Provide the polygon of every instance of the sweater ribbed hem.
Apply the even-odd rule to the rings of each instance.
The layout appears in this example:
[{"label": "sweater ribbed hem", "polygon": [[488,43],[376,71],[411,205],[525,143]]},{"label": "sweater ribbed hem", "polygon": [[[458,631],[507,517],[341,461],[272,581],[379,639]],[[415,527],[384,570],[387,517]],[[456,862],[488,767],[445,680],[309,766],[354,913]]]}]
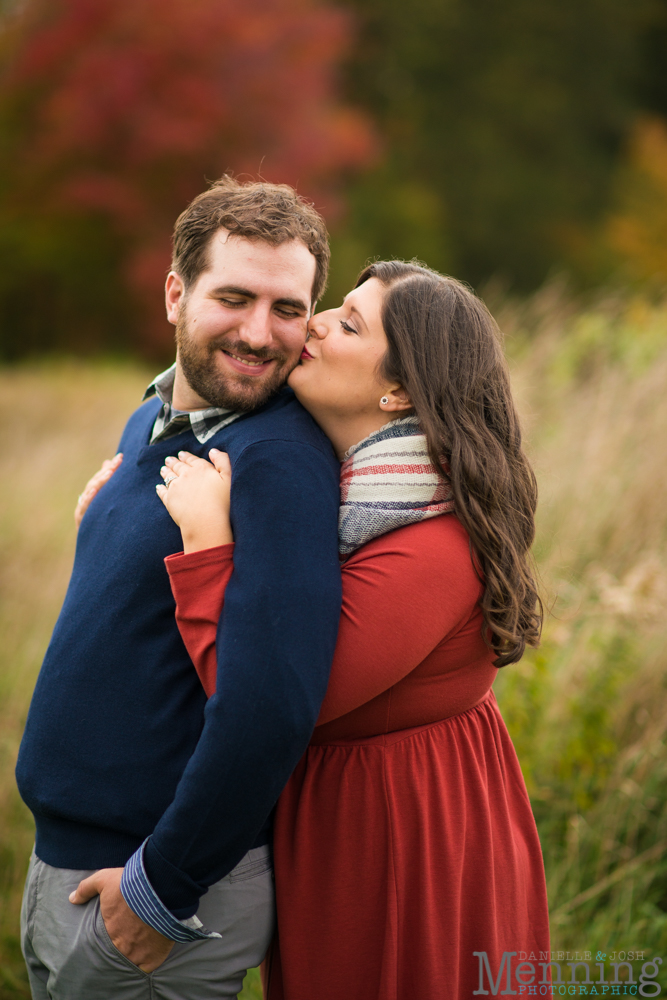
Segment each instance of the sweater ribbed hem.
[{"label": "sweater ribbed hem", "polygon": [[35,852],[40,860],[52,867],[85,870],[113,867],[123,867],[143,842],[142,837],[85,824],[57,817],[35,814],[36,831]]},{"label": "sweater ribbed hem", "polygon": [[[35,813],[36,834],[35,853],[40,860],[51,867],[78,870],[94,870],[110,867],[124,867],[128,860],[143,844],[145,837],[136,836],[58,817]],[[265,823],[251,847],[255,848],[266,845],[271,840],[272,816]]]}]

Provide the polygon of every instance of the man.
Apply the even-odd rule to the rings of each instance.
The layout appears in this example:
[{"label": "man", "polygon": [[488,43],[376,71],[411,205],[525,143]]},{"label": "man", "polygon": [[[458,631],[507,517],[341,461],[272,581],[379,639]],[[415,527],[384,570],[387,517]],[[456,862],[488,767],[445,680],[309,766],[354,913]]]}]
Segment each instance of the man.
[{"label": "man", "polygon": [[[260,962],[273,930],[269,837],[271,808],[310,738],[326,688],[340,613],[340,577],[337,550],[338,466],[328,441],[283,384],[301,354],[311,308],[323,290],[329,262],[324,221],[287,186],[237,182],[226,176],[193,201],[175,224],[173,265],[166,284],[167,317],[176,326],[177,362],[148,388],[149,399],[131,416],[121,440],[122,464],[92,502],[81,524],[70,586],[36,686],[17,766],[18,788],[36,818],[36,843],[24,897],[21,934],[34,998],[72,1000],[155,998],[176,1000],[237,996],[246,967]],[[207,702],[178,632],[164,558],[182,548],[181,535],[154,491],[165,457],[182,449],[205,457],[213,446],[229,453],[233,466],[232,515],[235,538],[235,571],[228,587],[218,640],[218,693]]]}]

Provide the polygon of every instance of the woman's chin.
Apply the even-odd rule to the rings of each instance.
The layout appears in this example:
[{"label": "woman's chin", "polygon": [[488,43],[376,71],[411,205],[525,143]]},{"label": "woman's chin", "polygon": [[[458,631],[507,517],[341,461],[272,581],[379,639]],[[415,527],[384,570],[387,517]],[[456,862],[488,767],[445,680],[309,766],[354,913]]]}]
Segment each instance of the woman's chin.
[{"label": "woman's chin", "polygon": [[299,363],[292,371],[288,377],[287,384],[294,392],[298,399],[300,397],[300,392],[303,382],[303,368],[302,363]]},{"label": "woman's chin", "polygon": [[286,383],[294,390],[297,395],[299,394],[299,389],[305,381],[304,376],[304,366],[303,362],[299,362],[289,375]]}]

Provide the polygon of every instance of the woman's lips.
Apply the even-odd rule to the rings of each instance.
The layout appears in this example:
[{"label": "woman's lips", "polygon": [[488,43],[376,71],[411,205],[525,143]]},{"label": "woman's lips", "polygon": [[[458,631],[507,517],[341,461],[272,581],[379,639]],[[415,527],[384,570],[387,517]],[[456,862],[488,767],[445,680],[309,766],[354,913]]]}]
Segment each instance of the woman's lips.
[{"label": "woman's lips", "polygon": [[310,354],[305,345],[304,346],[300,357],[302,361],[303,360],[308,359],[313,359],[313,356]]}]

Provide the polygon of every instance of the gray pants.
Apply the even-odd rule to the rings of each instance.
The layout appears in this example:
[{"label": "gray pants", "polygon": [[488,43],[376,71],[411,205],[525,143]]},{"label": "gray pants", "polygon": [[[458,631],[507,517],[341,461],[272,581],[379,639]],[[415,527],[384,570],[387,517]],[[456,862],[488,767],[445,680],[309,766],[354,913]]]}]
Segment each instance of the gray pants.
[{"label": "gray pants", "polygon": [[68,894],[93,871],[60,869],[48,866],[33,855],[28,872],[21,916],[22,947],[34,1000],[221,1000],[238,996],[247,969],[258,965],[263,959],[273,933],[275,916],[273,880],[269,847],[252,849],[229,875],[211,887],[201,901],[197,914],[207,928],[219,932],[223,938],[175,944],[168,958],[151,975],[143,972],[116,949],[106,930],[97,897],[82,905],[70,904]]}]

